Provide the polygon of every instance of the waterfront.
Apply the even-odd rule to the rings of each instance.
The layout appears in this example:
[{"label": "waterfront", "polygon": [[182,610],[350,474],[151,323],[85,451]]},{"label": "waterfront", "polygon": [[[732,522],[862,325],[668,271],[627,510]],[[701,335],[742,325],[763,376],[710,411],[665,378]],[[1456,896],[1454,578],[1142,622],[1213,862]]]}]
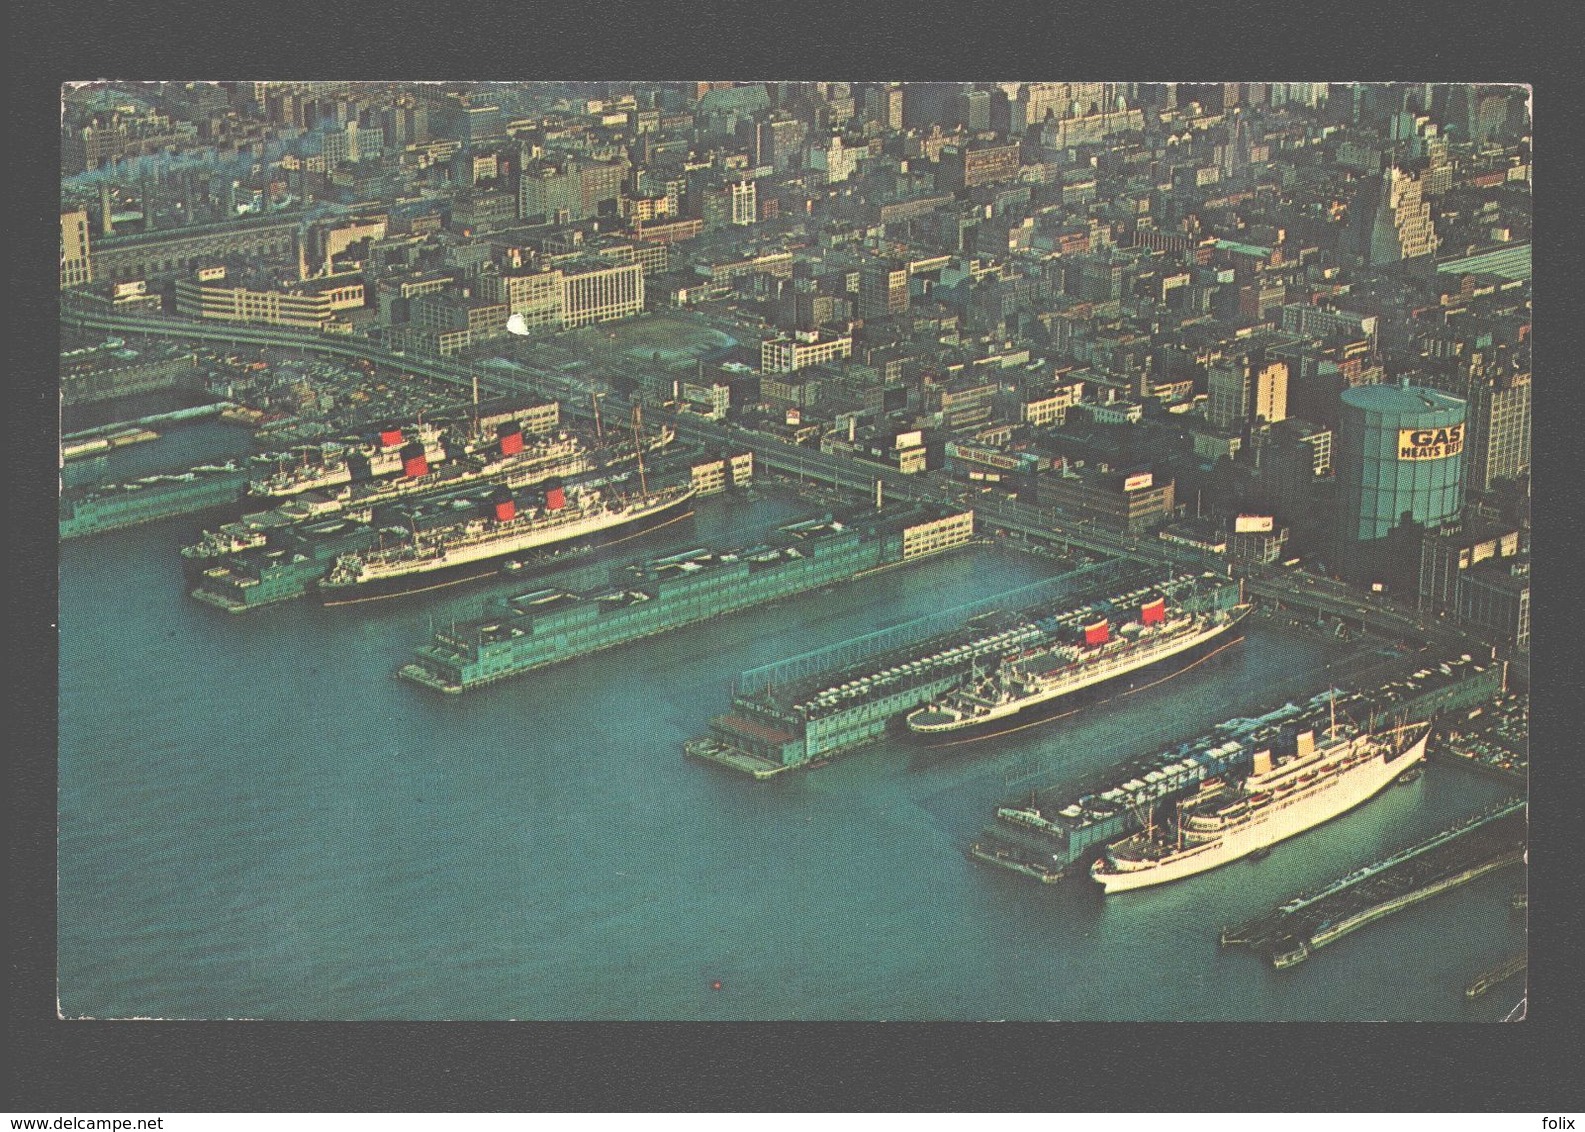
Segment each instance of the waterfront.
[{"label": "waterfront", "polygon": [[[1272,689],[1309,671],[1323,685],[1327,644],[1259,622],[1223,658],[1147,692],[1015,738],[942,754],[885,742],[811,772],[760,784],[682,759],[681,744],[727,704],[727,684],[738,671],[1038,578],[1051,564],[980,547],[528,675],[458,700],[426,694],[391,677],[436,621],[473,615],[487,590],[338,611],[300,602],[237,619],[202,607],[184,595],[175,550],[200,524],[178,519],[63,545],[61,552],[59,942],[61,1011],[69,1017],[360,1019],[1500,1019],[1512,988],[1469,1001],[1462,989],[1479,971],[1524,946],[1522,921],[1507,908],[1515,877],[1489,877],[1363,931],[1291,972],[1216,947],[1217,928],[1438,829],[1511,789],[1450,765],[1250,862],[1161,889],[1106,899],[1081,882],[1045,887],[970,862],[962,852],[998,802],[1273,701]],[[702,543],[808,512],[768,489],[755,500],[705,500],[687,538]],[[161,444],[195,443],[215,426],[199,426]]]}]

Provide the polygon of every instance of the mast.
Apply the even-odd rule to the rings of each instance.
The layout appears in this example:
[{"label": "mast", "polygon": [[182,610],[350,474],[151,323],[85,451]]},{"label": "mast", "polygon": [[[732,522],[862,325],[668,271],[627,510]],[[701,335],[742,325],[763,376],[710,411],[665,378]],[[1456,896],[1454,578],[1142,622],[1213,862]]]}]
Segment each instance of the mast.
[{"label": "mast", "polygon": [[648,496],[647,484],[643,458],[643,449],[641,435],[641,403],[635,401],[632,412],[632,418],[635,450],[641,491],[641,496]]}]

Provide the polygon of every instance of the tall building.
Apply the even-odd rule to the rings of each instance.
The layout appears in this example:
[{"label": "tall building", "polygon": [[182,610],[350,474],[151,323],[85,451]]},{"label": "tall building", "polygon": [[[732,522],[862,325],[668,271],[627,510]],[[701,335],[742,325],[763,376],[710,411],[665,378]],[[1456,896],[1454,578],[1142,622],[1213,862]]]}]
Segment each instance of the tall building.
[{"label": "tall building", "polygon": [[64,288],[86,284],[92,281],[87,210],[81,208],[68,211],[63,210],[60,215],[60,287]]},{"label": "tall building", "polygon": [[596,257],[584,257],[566,261],[551,269],[482,277],[481,288],[487,297],[501,304],[509,315],[521,316],[523,328],[531,333],[563,329],[628,317],[643,312],[646,297],[642,263],[636,262],[614,264]]},{"label": "tall building", "polygon": [[518,183],[518,218],[554,224],[591,218],[603,212],[616,212],[626,168],[621,162],[592,161],[580,158],[567,158],[559,161],[535,161],[522,168]]},{"label": "tall building", "polygon": [[564,325],[574,327],[637,315],[644,309],[645,291],[642,265],[638,263],[611,265],[592,260],[587,263],[563,266],[562,319]]},{"label": "tall building", "polygon": [[941,151],[940,186],[950,192],[1015,178],[1019,175],[1021,163],[1020,148],[1014,144],[971,144],[964,146],[944,146]]},{"label": "tall building", "polygon": [[756,184],[752,179],[745,178],[730,181],[727,186],[730,202],[730,223],[735,226],[745,226],[754,224],[758,217],[757,189]]},{"label": "tall building", "polygon": [[906,312],[909,302],[909,273],[906,265],[885,261],[867,266],[861,270],[859,288],[859,315],[865,318],[875,318]]},{"label": "tall building", "polygon": [[1267,357],[1263,350],[1233,355],[1211,364],[1207,369],[1208,393],[1207,420],[1214,428],[1243,433],[1260,424],[1272,424],[1287,418],[1288,365],[1285,361]]},{"label": "tall building", "polygon": [[909,82],[904,89],[902,126],[906,129],[920,129],[947,119],[951,101],[955,93],[951,84],[940,82],[916,82]]},{"label": "tall building", "polygon": [[1466,409],[1464,400],[1427,388],[1366,384],[1343,391],[1334,463],[1337,481],[1335,563],[1353,580],[1366,580],[1390,569],[1391,534],[1407,521],[1427,529],[1458,519],[1464,503],[1463,474]]},{"label": "tall building", "polygon": [[1466,485],[1471,494],[1489,491],[1497,478],[1518,479],[1529,473],[1531,452],[1531,381],[1529,372],[1506,372],[1494,375],[1473,377],[1468,387],[1468,443]]},{"label": "tall building", "polygon": [[956,123],[973,132],[988,130],[991,125],[991,93],[983,89],[965,89],[957,92],[952,98],[949,109],[951,120]]},{"label": "tall building", "polygon": [[865,117],[874,121],[886,130],[899,130],[903,128],[904,103],[904,92],[900,83],[874,84],[866,92],[865,109]]},{"label": "tall building", "polygon": [[1389,165],[1374,182],[1368,183],[1351,206],[1356,253],[1367,266],[1378,266],[1428,256],[1435,252],[1438,244],[1429,203],[1423,199],[1423,182],[1420,176]]}]

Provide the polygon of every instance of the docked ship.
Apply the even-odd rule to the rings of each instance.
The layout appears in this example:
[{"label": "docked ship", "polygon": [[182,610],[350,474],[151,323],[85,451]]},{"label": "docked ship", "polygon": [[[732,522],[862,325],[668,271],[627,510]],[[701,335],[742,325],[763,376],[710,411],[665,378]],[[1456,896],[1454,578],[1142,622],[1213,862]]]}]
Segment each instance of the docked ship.
[{"label": "docked ship", "polygon": [[248,494],[257,498],[282,499],[309,491],[333,488],[345,484],[397,475],[420,463],[426,468],[444,463],[459,450],[454,444],[449,452],[443,429],[432,424],[384,426],[371,438],[330,441],[297,448],[291,453],[266,455],[254,458],[260,463],[276,463],[276,470],[249,483]]},{"label": "docked ship", "polygon": [[[626,494],[609,491],[609,485],[588,483],[568,488],[553,478],[526,497],[527,506],[519,510],[519,496],[501,487],[484,493],[481,509],[472,498],[457,499],[437,509],[449,521],[422,528],[384,527],[380,546],[339,556],[319,585],[320,597],[329,606],[428,591],[498,574],[502,560],[542,562],[683,518],[696,490],[690,485]],[[466,515],[459,520],[446,512],[458,510]]]},{"label": "docked ship", "polygon": [[1075,694],[1087,689],[1098,690],[1130,677],[1141,679],[1159,670],[1187,665],[1225,642],[1250,610],[1246,603],[1197,613],[1168,603],[1164,596],[1141,604],[1136,618],[1123,622],[1113,636],[1110,616],[1080,626],[1075,640],[1065,636],[1003,658],[990,670],[976,670],[966,682],[905,716],[908,731],[928,741],[962,741],[986,737],[1048,717]]},{"label": "docked ship", "polygon": [[425,455],[413,450],[398,474],[381,479],[356,479],[332,487],[293,494],[274,509],[251,513],[204,532],[198,541],[182,548],[181,554],[194,565],[266,545],[272,531],[339,513],[356,515],[377,505],[428,492],[487,481],[515,489],[556,477],[571,477],[594,470],[596,456],[577,436],[564,432],[526,439],[518,423],[502,424],[491,447],[432,469]]},{"label": "docked ship", "polygon": [[1249,773],[1240,783],[1221,778],[1204,780],[1197,791],[1178,805],[1175,818],[1158,830],[1152,816],[1145,829],[1110,844],[1091,867],[1091,876],[1109,894],[1189,877],[1263,850],[1356,807],[1385,789],[1408,769],[1423,762],[1429,723],[1372,731],[1334,722],[1319,745],[1313,730],[1298,733],[1291,756],[1275,757],[1270,748],[1255,751]]}]

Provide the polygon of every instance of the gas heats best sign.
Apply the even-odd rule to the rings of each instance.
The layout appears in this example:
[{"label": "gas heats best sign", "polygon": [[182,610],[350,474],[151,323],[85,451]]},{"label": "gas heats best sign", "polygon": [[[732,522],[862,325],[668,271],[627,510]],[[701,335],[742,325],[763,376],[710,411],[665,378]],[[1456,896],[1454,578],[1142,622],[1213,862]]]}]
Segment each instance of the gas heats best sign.
[{"label": "gas heats best sign", "polygon": [[1415,428],[1398,430],[1398,460],[1427,460],[1440,459],[1457,455],[1462,451],[1464,439],[1464,425],[1462,423],[1440,428]]}]

